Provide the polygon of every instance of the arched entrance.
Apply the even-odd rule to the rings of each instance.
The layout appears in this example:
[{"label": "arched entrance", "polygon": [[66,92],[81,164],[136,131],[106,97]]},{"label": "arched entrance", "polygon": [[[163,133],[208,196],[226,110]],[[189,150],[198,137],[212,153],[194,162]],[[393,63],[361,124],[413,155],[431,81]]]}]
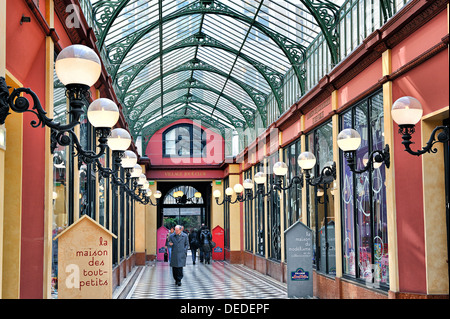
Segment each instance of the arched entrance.
[{"label": "arched entrance", "polygon": [[183,225],[188,230],[195,228],[199,229],[203,223],[209,225],[210,214],[211,182],[161,182],[158,184],[162,194],[162,199],[160,207],[158,207],[158,227],[163,226],[169,229],[178,224]]}]

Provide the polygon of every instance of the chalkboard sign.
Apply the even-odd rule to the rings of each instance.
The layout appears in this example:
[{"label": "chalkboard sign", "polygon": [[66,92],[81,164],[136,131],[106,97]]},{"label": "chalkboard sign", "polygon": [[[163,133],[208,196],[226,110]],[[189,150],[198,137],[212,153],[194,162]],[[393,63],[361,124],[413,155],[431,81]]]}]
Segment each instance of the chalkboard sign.
[{"label": "chalkboard sign", "polygon": [[298,221],[285,231],[286,239],[287,280],[288,298],[313,298],[313,253],[312,230],[308,227],[299,221]]}]

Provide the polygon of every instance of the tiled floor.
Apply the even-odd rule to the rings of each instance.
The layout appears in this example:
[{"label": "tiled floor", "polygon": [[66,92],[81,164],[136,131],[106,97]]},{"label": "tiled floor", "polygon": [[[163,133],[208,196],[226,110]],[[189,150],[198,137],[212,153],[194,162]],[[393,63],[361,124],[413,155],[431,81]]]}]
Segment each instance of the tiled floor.
[{"label": "tiled floor", "polygon": [[188,262],[184,270],[184,277],[182,281],[182,286],[177,286],[173,280],[171,268],[167,262],[155,262],[144,267],[126,297],[128,299],[246,299],[283,299],[287,298],[287,289],[286,284],[278,282],[270,277],[261,274],[242,265],[230,264],[226,262],[213,261],[208,265],[197,263],[193,265],[189,255]]}]

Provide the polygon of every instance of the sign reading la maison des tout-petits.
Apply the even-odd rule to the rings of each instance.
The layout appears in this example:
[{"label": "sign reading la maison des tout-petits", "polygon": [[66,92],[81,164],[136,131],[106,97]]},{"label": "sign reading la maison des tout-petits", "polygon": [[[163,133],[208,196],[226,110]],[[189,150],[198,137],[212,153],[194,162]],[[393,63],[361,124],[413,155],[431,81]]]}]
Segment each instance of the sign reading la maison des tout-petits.
[{"label": "sign reading la maison des tout-petits", "polygon": [[112,299],[112,238],[118,238],[115,235],[86,215],[85,215],[57,236],[54,240],[58,240],[58,299]]},{"label": "sign reading la maison des tout-petits", "polygon": [[313,298],[313,254],[312,231],[309,227],[298,221],[285,231],[287,250],[286,248],[287,258],[287,278],[288,298]]}]

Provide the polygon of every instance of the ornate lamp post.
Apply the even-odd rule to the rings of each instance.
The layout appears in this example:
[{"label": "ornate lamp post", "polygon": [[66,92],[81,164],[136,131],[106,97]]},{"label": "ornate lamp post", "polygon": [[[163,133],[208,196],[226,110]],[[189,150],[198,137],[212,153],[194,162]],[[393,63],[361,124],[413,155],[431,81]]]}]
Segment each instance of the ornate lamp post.
[{"label": "ornate lamp post", "polygon": [[390,165],[390,156],[389,145],[386,144],[384,150],[376,150],[372,152],[368,155],[366,165],[360,170],[356,170],[356,151],[359,147],[361,143],[361,137],[359,133],[355,130],[350,128],[342,130],[338,135],[337,140],[338,147],[343,151],[349,167],[352,172],[360,174],[370,169],[372,171],[377,163],[384,163],[388,169]]},{"label": "ornate lamp post", "polygon": [[447,126],[438,126],[433,130],[429,139],[425,146],[421,150],[413,151],[410,146],[414,143],[411,141],[412,136],[415,132],[415,126],[420,120],[423,114],[423,109],[421,103],[416,98],[408,96],[400,98],[393,103],[391,114],[393,119],[399,126],[399,134],[401,134],[403,139],[402,143],[405,147],[405,151],[412,155],[419,156],[425,153],[436,153],[437,149],[432,146],[438,142],[445,143],[449,142],[450,136],[450,128]]},{"label": "ornate lamp post", "polygon": [[[38,118],[30,123],[32,127],[46,126],[52,129],[51,137],[52,141],[51,150],[53,154],[56,144],[67,146],[73,143],[81,160],[90,164],[103,155],[107,145],[107,141],[112,127],[116,124],[119,118],[119,111],[117,106],[113,101],[106,99],[98,99],[89,106],[87,114],[89,122],[95,127],[96,133],[99,137],[99,153],[83,149],[73,129],[77,125],[83,112],[84,100],[90,96],[90,88],[99,79],[101,72],[101,62],[95,51],[83,45],[71,45],[60,52],[55,63],[55,70],[59,79],[65,86],[69,104],[69,111],[71,118],[69,124],[61,124],[46,116],[46,112],[43,108],[37,95],[29,88],[22,88],[14,89],[10,95],[5,79],[0,76],[0,124],[4,124],[10,110],[18,113],[31,112]],[[33,104],[31,108],[29,100],[23,94],[31,95]]]}]

